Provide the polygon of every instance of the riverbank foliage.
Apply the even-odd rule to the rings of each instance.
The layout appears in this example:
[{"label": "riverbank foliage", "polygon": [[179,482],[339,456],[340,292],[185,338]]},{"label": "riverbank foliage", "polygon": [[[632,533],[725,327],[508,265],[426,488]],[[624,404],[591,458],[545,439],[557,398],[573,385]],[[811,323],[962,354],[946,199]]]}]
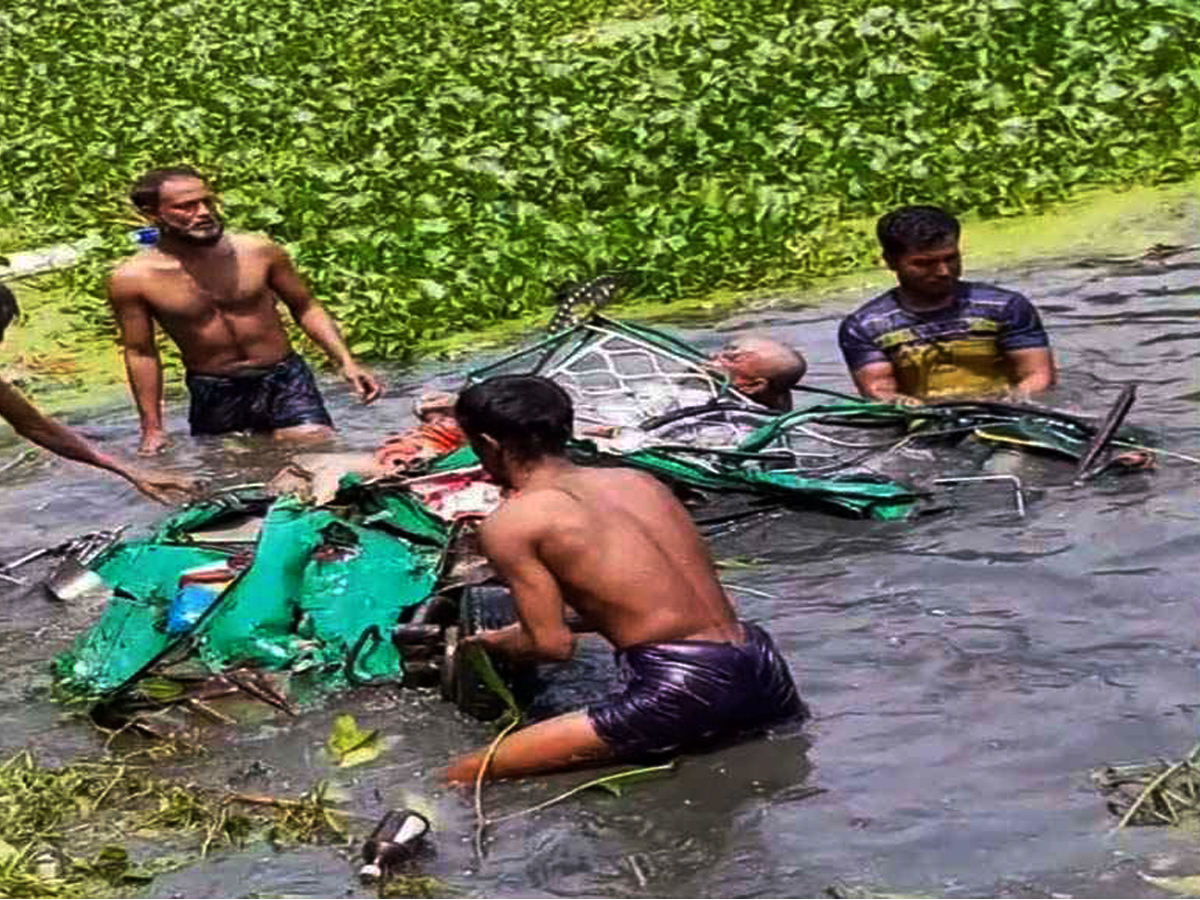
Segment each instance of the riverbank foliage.
[{"label": "riverbank foliage", "polygon": [[1082,185],[1173,180],[1200,168],[1200,8],[1191,0],[399,0],[94,0],[10,0],[0,14],[0,228],[20,230],[34,245],[99,232],[109,241],[96,264],[78,272],[76,315],[111,328],[100,299],[102,267],[130,248],[124,190],[145,166],[190,162],[215,175],[235,228],[268,232],[288,244],[361,353],[398,358],[441,336],[543,308],[552,283],[607,268],[636,270],[644,297],[789,283],[862,265],[876,253],[864,231],[848,226],[903,201],[937,201],[963,214],[1010,215],[1060,200]]}]

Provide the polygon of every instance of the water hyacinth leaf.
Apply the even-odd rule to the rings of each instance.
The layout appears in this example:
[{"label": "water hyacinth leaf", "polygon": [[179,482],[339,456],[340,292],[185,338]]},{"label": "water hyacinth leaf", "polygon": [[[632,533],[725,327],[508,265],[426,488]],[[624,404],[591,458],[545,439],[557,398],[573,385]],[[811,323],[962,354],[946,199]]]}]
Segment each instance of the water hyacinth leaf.
[{"label": "water hyacinth leaf", "polygon": [[337,717],[327,743],[327,747],[331,760],[340,767],[353,767],[376,759],[384,749],[377,730],[367,732],[359,729],[352,715],[344,714]]},{"label": "water hyacinth leaf", "polygon": [[430,279],[420,279],[417,283],[422,293],[427,297],[434,300],[441,300],[447,295],[447,291],[446,287],[437,281]]},{"label": "water hyacinth leaf", "polygon": [[[873,217],[899,201],[938,198],[958,212],[990,216],[1041,208],[1085,185],[1178,180],[1200,169],[1200,15],[1192,1],[1058,0],[908,0],[764,4],[759,0],[681,0],[659,7],[616,7],[600,0],[548,4],[522,0],[351,3],[319,13],[293,0],[193,0],[166,8],[98,0],[89,7],[6,0],[4,26],[15,39],[0,43],[0,92],[11,115],[0,167],[0,229],[17,228],[40,247],[129,216],[123,193],[138,169],[189,162],[216,176],[232,228],[266,231],[292,248],[312,286],[364,352],[412,355],[437,338],[545,307],[547,283],[594,261],[638,265],[642,295],[665,297],[802,280],[869,264],[875,252],[867,241],[842,251],[834,234],[810,238],[795,215],[835,200],[839,222]],[[80,335],[111,337],[114,324],[103,297],[103,277],[128,246],[106,231],[105,246],[69,278]],[[370,304],[346,283],[368,276],[380,279]],[[785,203],[759,204],[760,190],[789,194]],[[713,220],[701,228],[693,212],[711,210]],[[230,46],[229,33],[250,39]]]}]

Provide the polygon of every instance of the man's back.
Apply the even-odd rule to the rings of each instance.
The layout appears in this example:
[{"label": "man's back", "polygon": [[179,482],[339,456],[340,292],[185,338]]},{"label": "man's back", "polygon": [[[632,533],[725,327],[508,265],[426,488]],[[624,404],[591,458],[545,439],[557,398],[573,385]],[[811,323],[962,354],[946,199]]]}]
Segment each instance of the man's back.
[{"label": "man's back", "polygon": [[806,714],[786,665],[767,633],[753,623],[740,623],[715,576],[710,555],[683,507],[667,489],[645,474],[630,470],[577,467],[566,455],[574,418],[570,397],[560,385],[539,376],[509,375],[470,385],[457,400],[454,414],[484,467],[500,484],[517,492],[486,521],[480,532],[482,550],[512,591],[520,621],[504,628],[481,632],[464,639],[490,652],[533,659],[566,661],[575,648],[563,605],[573,606],[590,626],[612,641],[629,680],[624,690],[602,702],[531,725],[492,747],[455,761],[446,774],[452,782],[476,778],[490,760],[490,775],[505,777],[618,758],[671,752]]},{"label": "man's back", "polygon": [[684,508],[667,489],[649,476],[629,469],[597,469],[572,466],[529,488],[507,503],[486,530],[510,529],[522,535],[535,555],[560,584],[564,599],[618,648],[639,643],[690,639],[741,642],[741,630],[733,610],[714,573],[711,557]]}]

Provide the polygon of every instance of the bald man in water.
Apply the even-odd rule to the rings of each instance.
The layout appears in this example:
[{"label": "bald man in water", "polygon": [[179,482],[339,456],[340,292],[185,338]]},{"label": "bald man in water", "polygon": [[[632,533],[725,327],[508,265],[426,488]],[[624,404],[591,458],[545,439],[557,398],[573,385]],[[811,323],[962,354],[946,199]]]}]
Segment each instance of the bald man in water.
[{"label": "bald man in water", "polygon": [[791,391],[806,374],[807,364],[804,358],[797,350],[772,339],[756,336],[748,336],[734,339],[710,358],[714,366],[728,376],[733,386],[743,394],[766,407],[786,412],[793,408]]}]

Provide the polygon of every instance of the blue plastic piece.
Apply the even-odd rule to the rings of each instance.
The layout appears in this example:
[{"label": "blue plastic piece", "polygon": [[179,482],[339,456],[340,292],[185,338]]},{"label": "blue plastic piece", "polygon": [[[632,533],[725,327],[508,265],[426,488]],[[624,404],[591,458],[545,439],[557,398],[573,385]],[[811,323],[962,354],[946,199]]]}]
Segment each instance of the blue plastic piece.
[{"label": "blue plastic piece", "polygon": [[169,635],[177,635],[189,631],[216,600],[220,592],[211,586],[202,584],[188,584],[179,589],[169,608],[166,623],[166,629]]}]

